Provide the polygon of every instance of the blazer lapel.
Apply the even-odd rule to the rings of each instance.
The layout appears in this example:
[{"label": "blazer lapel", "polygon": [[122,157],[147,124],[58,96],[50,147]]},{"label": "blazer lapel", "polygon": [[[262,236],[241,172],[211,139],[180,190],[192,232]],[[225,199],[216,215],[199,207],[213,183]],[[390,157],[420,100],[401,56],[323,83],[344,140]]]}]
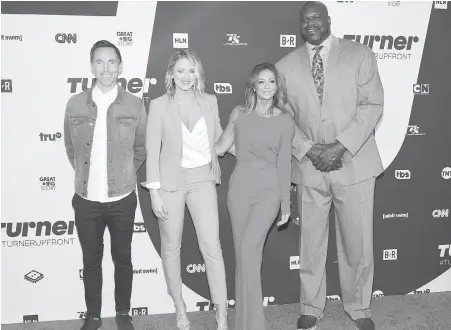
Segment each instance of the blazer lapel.
[{"label": "blazer lapel", "polygon": [[211,106],[210,104],[205,97],[199,97],[198,100],[201,109],[202,115],[204,118],[206,124],[210,147],[215,144],[214,143],[214,138],[215,134],[214,129],[214,122],[211,109],[210,110]]},{"label": "blazer lapel", "polygon": [[311,71],[311,67],[310,60],[307,47],[305,43],[300,49],[299,53],[301,65],[301,69],[303,72],[304,77],[305,77],[310,90],[317,103],[320,104],[315,85],[313,79]]},{"label": "blazer lapel", "polygon": [[331,81],[336,69],[338,65],[340,46],[339,40],[338,39],[334,37],[332,41],[327,62],[327,70],[325,74],[324,88],[323,97],[323,105],[325,101],[326,103],[327,97],[327,93],[330,88]]},{"label": "blazer lapel", "polygon": [[180,115],[177,103],[174,99],[169,99],[168,102],[168,106],[167,111],[169,118],[169,123],[175,126],[170,130],[172,135],[173,133],[174,135],[174,139],[179,142],[180,152],[182,149],[182,143],[183,145],[182,136],[182,131]]}]

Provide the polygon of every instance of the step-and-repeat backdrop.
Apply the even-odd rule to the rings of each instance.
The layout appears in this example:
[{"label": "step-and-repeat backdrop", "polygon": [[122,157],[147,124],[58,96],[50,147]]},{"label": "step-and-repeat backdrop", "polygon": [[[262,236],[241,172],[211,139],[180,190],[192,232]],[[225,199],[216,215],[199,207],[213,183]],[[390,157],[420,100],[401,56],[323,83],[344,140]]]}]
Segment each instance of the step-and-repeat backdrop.
[{"label": "step-and-repeat backdrop", "polygon": [[[164,93],[164,75],[169,57],[175,48],[191,48],[198,53],[205,66],[207,91],[217,95],[222,123],[224,127],[234,106],[243,103],[245,82],[254,65],[266,61],[273,63],[303,43],[299,33],[299,13],[301,2],[28,2],[2,2],[1,38],[1,153],[2,158],[1,189],[2,323],[12,323],[81,318],[85,310],[81,251],[74,224],[72,204],[74,173],[66,157],[62,134],[65,105],[69,97],[93,85],[89,59],[90,48],[97,40],[106,39],[116,44],[123,53],[124,70],[119,82],[125,89],[147,101]],[[386,295],[421,294],[451,290],[451,174],[450,131],[451,113],[449,105],[451,71],[449,33],[451,29],[451,7],[446,1],[405,2],[393,1],[370,2],[336,1],[328,3],[334,35],[369,45],[376,55],[385,93],[384,115],[376,130],[376,138],[385,170],[376,183],[374,219],[375,265],[374,300]],[[139,196],[133,244],[134,282],[132,300],[132,315],[172,313],[175,309],[167,293],[161,263],[158,224],[152,214],[148,191],[137,187]],[[271,229],[265,246],[262,273],[264,306],[299,302],[298,254],[299,220],[295,195],[293,190],[291,223],[283,230]],[[182,274],[185,300],[189,311],[212,309],[205,271],[191,219],[187,212],[182,250]],[[228,155],[221,160],[223,183],[219,188],[220,232],[227,273],[229,307],[234,309],[234,258],[232,234],[225,201],[229,178],[234,166],[235,157]],[[339,300],[341,296],[335,243],[335,229],[332,221],[327,265],[328,299]],[[113,268],[109,249],[109,235],[105,234],[103,316],[114,316]],[[145,180],[145,165],[138,172],[140,182]]]}]

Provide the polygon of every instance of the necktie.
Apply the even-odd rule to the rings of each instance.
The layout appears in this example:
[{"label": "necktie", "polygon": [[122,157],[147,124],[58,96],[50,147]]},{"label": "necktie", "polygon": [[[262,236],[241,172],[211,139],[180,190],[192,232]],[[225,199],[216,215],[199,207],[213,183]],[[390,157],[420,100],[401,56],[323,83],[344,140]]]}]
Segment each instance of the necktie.
[{"label": "necktie", "polygon": [[324,68],[322,59],[319,53],[323,47],[324,46],[319,46],[312,48],[315,52],[312,63],[312,73],[317,93],[321,104],[322,104],[323,91],[324,83]]}]

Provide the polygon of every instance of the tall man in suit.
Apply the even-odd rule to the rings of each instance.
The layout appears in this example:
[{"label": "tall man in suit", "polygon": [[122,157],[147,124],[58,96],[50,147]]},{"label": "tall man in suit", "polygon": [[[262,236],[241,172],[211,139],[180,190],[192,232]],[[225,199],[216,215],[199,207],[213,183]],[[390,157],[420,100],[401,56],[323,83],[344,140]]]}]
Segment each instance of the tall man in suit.
[{"label": "tall man in suit", "polygon": [[299,129],[296,134],[294,143],[300,163],[292,167],[292,182],[296,183],[301,218],[300,227],[300,245],[301,315],[298,320],[298,329],[315,330],[317,321],[322,316],[326,299],[326,263],[328,239],[328,217],[331,205],[334,203],[340,280],[344,309],[359,330],[371,330],[375,329],[370,309],[374,268],[373,253],[373,210],[375,179],[383,170],[374,135],[374,130],[382,114],[383,102],[383,90],[377,67],[375,55],[367,46],[332,36],[330,28],[331,22],[326,5],[320,2],[307,2],[300,11],[301,33],[306,43],[281,59],[276,65],[287,86],[287,103],[294,111]]}]

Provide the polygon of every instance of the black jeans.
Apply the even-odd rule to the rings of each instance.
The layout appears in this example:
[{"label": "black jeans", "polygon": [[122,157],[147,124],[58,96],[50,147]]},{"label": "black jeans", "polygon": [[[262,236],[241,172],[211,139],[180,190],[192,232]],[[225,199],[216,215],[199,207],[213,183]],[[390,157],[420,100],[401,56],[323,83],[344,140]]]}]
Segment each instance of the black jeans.
[{"label": "black jeans", "polygon": [[133,270],[131,259],[131,247],[135,214],[137,203],[137,193],[133,192],[119,201],[107,203],[89,201],[75,194],[72,201],[75,212],[75,223],[83,255],[83,279],[85,291],[85,298],[87,309],[87,315],[100,318],[102,298],[102,262],[104,246],[103,239],[105,228],[108,227],[111,239],[111,252],[115,270],[115,303],[117,312],[129,312],[132,288]]}]

